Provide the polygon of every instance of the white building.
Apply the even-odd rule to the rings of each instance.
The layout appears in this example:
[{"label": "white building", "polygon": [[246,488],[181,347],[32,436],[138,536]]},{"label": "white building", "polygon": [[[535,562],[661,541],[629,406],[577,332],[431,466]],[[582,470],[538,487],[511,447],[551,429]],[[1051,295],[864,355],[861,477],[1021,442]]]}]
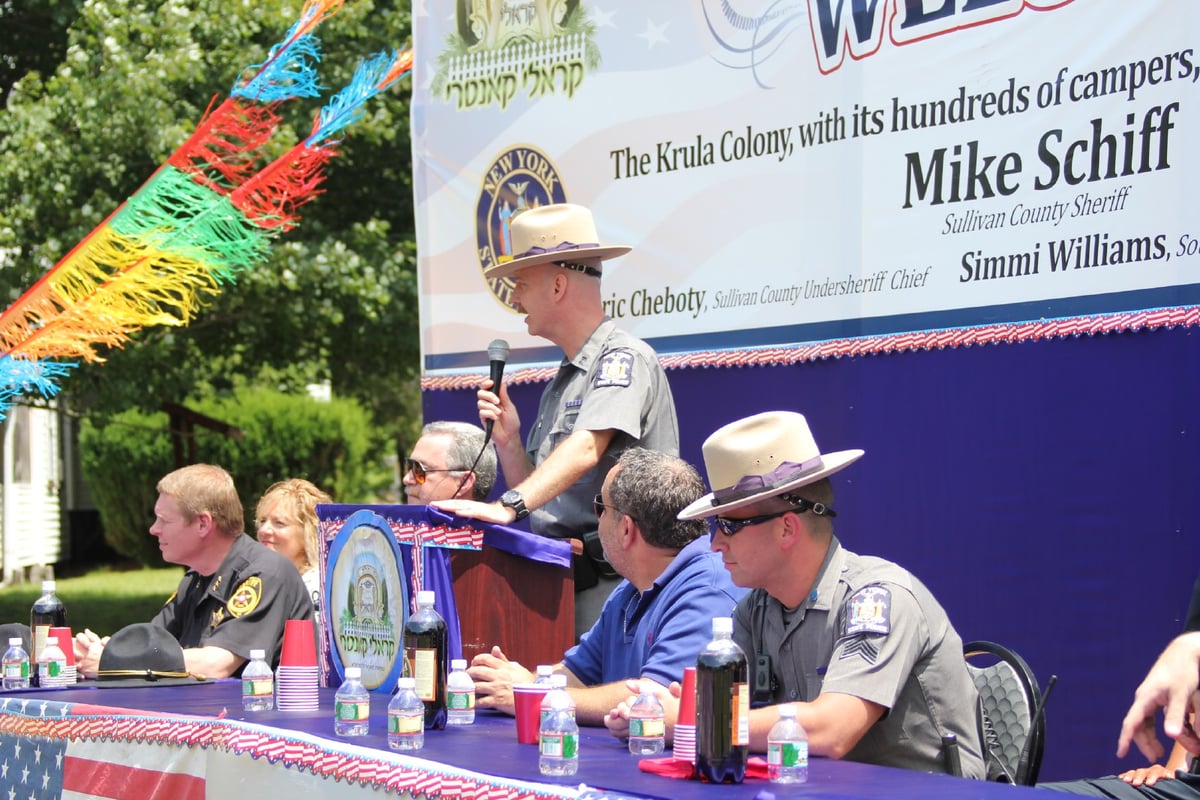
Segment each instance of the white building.
[{"label": "white building", "polygon": [[0,572],[5,584],[52,575],[52,564],[66,560],[68,554],[62,528],[63,511],[60,496],[64,479],[60,418],[56,405],[51,403],[49,408],[15,405],[8,409],[6,418],[0,425],[3,445],[0,454]]}]

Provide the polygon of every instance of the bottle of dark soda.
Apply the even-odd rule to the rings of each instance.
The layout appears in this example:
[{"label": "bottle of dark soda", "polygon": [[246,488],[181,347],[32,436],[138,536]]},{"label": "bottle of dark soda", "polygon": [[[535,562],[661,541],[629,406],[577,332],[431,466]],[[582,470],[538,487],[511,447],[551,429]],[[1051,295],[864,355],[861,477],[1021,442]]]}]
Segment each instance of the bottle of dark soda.
[{"label": "bottle of dark soda", "polygon": [[749,744],[749,704],[748,663],[745,654],[732,639],[732,618],[719,617],[712,620],[713,639],[698,656],[696,671],[696,767],[701,778],[716,783],[726,782],[741,783],[745,775]]},{"label": "bottle of dark soda", "polygon": [[417,593],[417,611],[407,619],[404,629],[405,675],[415,678],[415,691],[425,704],[425,729],[444,729],[447,721],[447,699],[446,692],[448,657],[447,627],[444,620],[434,607],[435,595],[433,591],[424,590]]},{"label": "bottle of dark soda", "polygon": [[[56,581],[52,579],[43,580],[41,585],[42,595],[32,604],[30,616],[30,627],[33,650],[30,655],[32,674],[37,675],[37,665],[51,627],[67,627],[66,607],[56,593]],[[72,647],[72,642],[66,642],[63,646]]]}]

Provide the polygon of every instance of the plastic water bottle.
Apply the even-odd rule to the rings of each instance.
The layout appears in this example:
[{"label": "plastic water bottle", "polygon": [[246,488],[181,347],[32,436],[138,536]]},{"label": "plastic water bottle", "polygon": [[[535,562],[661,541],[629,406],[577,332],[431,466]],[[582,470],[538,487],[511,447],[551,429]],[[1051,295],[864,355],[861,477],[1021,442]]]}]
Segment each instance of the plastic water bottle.
[{"label": "plastic water bottle", "polygon": [[15,637],[8,640],[8,647],[3,656],[3,673],[2,684],[4,689],[21,689],[30,687],[30,664],[29,657],[23,647],[23,640],[19,637]]},{"label": "plastic water bottle", "polygon": [[539,770],[542,775],[553,776],[568,776],[576,774],[578,767],[579,728],[575,718],[575,704],[565,689],[567,676],[558,674],[553,676],[552,687],[543,700],[541,711],[541,722],[539,734]]},{"label": "plastic water bottle", "polygon": [[424,743],[424,727],[425,707],[424,703],[415,691],[415,679],[411,677],[400,677],[397,682],[397,690],[388,704],[388,729],[387,736],[389,747],[394,750],[414,750],[422,748]]},{"label": "plastic water bottle", "polygon": [[465,659],[453,659],[451,663],[451,671],[447,681],[447,725],[468,725],[473,723],[475,718],[475,683],[467,672],[467,663]]},{"label": "plastic water bottle", "polygon": [[56,596],[56,581],[51,579],[42,581],[42,594],[32,605],[30,615],[31,642],[33,649],[31,656],[32,663],[36,665],[45,646],[51,627],[67,627],[65,604]]},{"label": "plastic water bottle", "polygon": [[45,640],[45,646],[40,655],[38,663],[38,679],[40,687],[67,686],[68,680],[66,673],[66,655],[59,647],[57,637],[49,636]]},{"label": "plastic water bottle", "polygon": [[417,592],[417,610],[405,621],[403,638],[406,663],[412,670],[405,675],[416,678],[416,691],[425,704],[425,728],[444,729],[447,720],[446,689],[448,658],[448,636],[446,622],[435,609],[435,592],[427,590]]},{"label": "plastic water bottle", "polygon": [[250,660],[242,672],[242,688],[243,708],[247,711],[262,711],[271,710],[274,706],[274,675],[272,670],[265,660],[265,649],[251,649],[250,654]]},{"label": "plastic water bottle", "polygon": [[[570,714],[574,716],[575,710],[574,703],[566,689],[567,679],[564,674],[550,674],[546,683],[550,688],[544,697],[540,707],[539,720],[539,728],[545,721],[550,712],[560,707],[565,708],[569,707]],[[555,689],[561,689],[563,694],[552,696]]]},{"label": "plastic water bottle", "polygon": [[548,664],[545,664],[536,666],[536,678],[534,683],[538,685],[550,685],[553,674],[554,665]]},{"label": "plastic water bottle", "polygon": [[769,732],[767,746],[768,778],[775,783],[805,783],[808,778],[808,742],[806,733],[796,718],[796,708],[792,703],[779,706],[779,718]]},{"label": "plastic water bottle", "polygon": [[361,682],[361,667],[345,667],[345,679],[335,694],[334,730],[337,735],[347,737],[364,736],[368,733],[370,710],[370,700],[368,692]]},{"label": "plastic water bottle", "polygon": [[631,707],[629,713],[629,735],[628,744],[630,753],[637,755],[654,755],[663,752],[665,743],[665,713],[661,702],[648,684],[643,684],[639,695]]},{"label": "plastic water bottle", "polygon": [[698,775],[713,783],[721,783],[728,779],[737,784],[743,781],[748,758],[750,693],[748,682],[748,663],[744,652],[732,639],[732,618],[719,617],[712,620],[713,639],[698,656],[696,671],[696,764]]}]

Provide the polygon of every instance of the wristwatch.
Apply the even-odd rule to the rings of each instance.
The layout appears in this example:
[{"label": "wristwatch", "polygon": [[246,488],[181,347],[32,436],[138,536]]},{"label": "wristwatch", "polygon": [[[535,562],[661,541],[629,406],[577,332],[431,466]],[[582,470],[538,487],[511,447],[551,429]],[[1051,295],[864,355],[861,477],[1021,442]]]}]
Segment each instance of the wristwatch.
[{"label": "wristwatch", "polygon": [[502,494],[499,499],[500,503],[504,506],[512,509],[515,513],[515,517],[514,521],[519,521],[529,516],[529,512],[520,493],[514,489],[510,489]]}]

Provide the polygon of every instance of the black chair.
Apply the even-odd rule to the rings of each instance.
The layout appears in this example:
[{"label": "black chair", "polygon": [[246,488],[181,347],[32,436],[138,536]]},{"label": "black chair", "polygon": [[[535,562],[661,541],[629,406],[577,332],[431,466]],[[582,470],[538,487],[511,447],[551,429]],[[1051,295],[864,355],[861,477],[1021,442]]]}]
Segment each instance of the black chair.
[{"label": "black chair", "polygon": [[1040,691],[1035,675],[1024,660],[1009,648],[989,641],[973,641],[964,645],[964,656],[980,695],[982,736],[988,768],[988,778],[1020,785],[1034,785],[1037,780],[1045,744],[1045,704],[1057,678],[1054,674],[1049,678],[1045,692]]}]

